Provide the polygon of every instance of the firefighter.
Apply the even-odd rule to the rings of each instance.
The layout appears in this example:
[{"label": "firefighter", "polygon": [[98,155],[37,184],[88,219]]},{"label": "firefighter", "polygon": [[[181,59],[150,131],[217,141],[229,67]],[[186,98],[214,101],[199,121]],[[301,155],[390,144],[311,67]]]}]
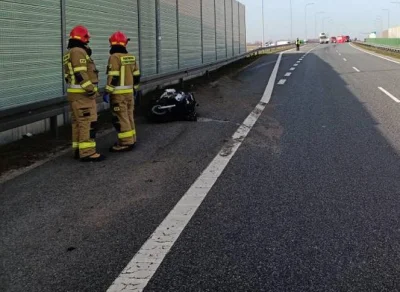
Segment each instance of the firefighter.
[{"label": "firefighter", "polygon": [[134,147],[136,143],[136,131],[134,121],[134,92],[139,90],[140,79],[141,75],[135,56],[129,54],[126,48],[129,40],[123,32],[117,31],[108,39],[111,47],[107,70],[107,83],[105,92],[103,96],[103,100],[108,103],[109,101],[113,117],[112,123],[118,135],[118,142],[114,146],[110,147],[110,152],[122,152],[131,151]]},{"label": "firefighter", "polygon": [[297,38],[296,43],[296,48],[298,52],[300,47],[300,42],[299,38]]},{"label": "firefighter", "polygon": [[106,158],[102,155],[97,153],[95,140],[97,127],[97,110],[96,99],[99,95],[97,86],[98,84],[98,72],[94,63],[90,56],[92,50],[88,47],[90,35],[86,27],[82,26],[76,26],[71,31],[68,46],[68,52],[63,59],[65,79],[68,86],[67,91],[67,97],[70,104],[72,116],[72,146],[75,151],[75,158],[83,162],[99,162]]}]

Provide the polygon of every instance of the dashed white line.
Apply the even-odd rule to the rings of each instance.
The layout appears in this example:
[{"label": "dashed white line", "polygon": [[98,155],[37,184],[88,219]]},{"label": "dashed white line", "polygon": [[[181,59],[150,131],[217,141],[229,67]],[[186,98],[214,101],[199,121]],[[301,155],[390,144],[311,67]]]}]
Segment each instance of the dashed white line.
[{"label": "dashed white line", "polygon": [[259,103],[237,130],[229,141],[197,179],[176,205],[132,259],[107,291],[109,292],[132,291],[143,291],[182,232],[189,222],[236,152],[243,142],[271,99],[272,94],[283,52],[282,51],[279,55],[265,91]]},{"label": "dashed white line", "polygon": [[289,69],[291,70],[292,71],[293,71],[297,68],[293,67]]},{"label": "dashed white line", "polygon": [[301,63],[301,60],[300,60],[295,63]]},{"label": "dashed white line", "polygon": [[386,90],[383,88],[382,87],[378,87],[380,90],[392,99],[397,103],[400,103],[400,100],[398,99]]},{"label": "dashed white line", "polygon": [[353,68],[354,70],[358,72],[361,72],[358,68],[354,67]]},{"label": "dashed white line", "polygon": [[296,67],[300,64],[295,64],[292,66]]},{"label": "dashed white line", "polygon": [[287,77],[289,77],[293,74],[291,72],[287,72],[284,76]]},{"label": "dashed white line", "polygon": [[341,56],[341,53],[339,53],[339,56]]},{"label": "dashed white line", "polygon": [[346,62],[347,62],[347,59],[345,58],[342,59]]},{"label": "dashed white line", "polygon": [[284,85],[285,84],[287,80],[285,79],[280,79],[282,80],[278,80],[280,81],[276,84],[280,85]]}]

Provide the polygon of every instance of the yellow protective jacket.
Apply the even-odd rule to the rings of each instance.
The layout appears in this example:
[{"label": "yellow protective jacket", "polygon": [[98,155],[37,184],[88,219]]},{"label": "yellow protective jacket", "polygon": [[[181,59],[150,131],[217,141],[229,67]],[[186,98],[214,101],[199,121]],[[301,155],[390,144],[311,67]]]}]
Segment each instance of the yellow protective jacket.
[{"label": "yellow protective jacket", "polygon": [[65,78],[68,86],[67,93],[87,94],[89,96],[95,95],[98,91],[98,70],[97,70],[94,62],[83,48],[76,47],[71,49],[64,57],[63,59]]},{"label": "yellow protective jacket", "polygon": [[107,70],[107,80],[106,91],[111,94],[132,94],[134,91],[139,89],[140,78],[141,76],[138,64],[137,64],[135,56],[129,54],[119,53],[113,53],[109,58]]}]

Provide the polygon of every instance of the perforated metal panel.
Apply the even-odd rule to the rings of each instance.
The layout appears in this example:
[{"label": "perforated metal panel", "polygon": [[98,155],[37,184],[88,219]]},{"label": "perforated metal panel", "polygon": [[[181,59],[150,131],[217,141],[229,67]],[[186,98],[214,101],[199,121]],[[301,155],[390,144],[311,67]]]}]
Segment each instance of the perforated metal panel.
[{"label": "perforated metal panel", "polygon": [[67,35],[75,25],[82,24],[88,28],[91,34],[91,40],[90,45],[93,51],[92,57],[95,62],[100,73],[100,86],[104,86],[106,81],[106,68],[109,55],[109,44],[108,40],[111,34],[118,30],[124,31],[131,40],[128,44],[128,51],[139,59],[138,42],[138,13],[137,0],[121,0],[117,1],[101,0],[66,0],[66,13]]},{"label": "perforated metal panel", "polygon": [[178,0],[179,22],[179,33],[180,69],[189,68],[194,66],[201,65],[202,61],[201,32],[201,20],[200,15],[201,9],[199,0]]},{"label": "perforated metal panel", "polygon": [[140,54],[141,60],[141,72],[143,76],[149,76],[157,74],[157,64],[156,29],[156,5],[155,0],[139,0],[139,18],[140,40],[141,50]]},{"label": "perforated metal panel", "polygon": [[177,11],[176,0],[160,0],[160,42],[160,46],[159,50],[160,56],[160,69],[161,73],[173,72],[178,70],[178,40],[177,36],[178,32],[177,23]]},{"label": "perforated metal panel", "polygon": [[202,16],[203,38],[203,63],[210,63],[216,61],[216,44],[215,40],[216,36],[215,29],[215,13],[214,0],[202,0]]},{"label": "perforated metal panel", "polygon": [[60,1],[50,0],[0,0],[0,110],[62,96],[62,81],[61,22]]},{"label": "perforated metal panel", "polygon": [[240,53],[245,53],[246,51],[246,25],[245,14],[246,12],[245,7],[243,4],[239,4],[239,17],[240,43]]},{"label": "perforated metal panel", "polygon": [[234,51],[234,55],[238,55],[240,52],[240,45],[239,26],[239,3],[235,0],[233,0],[233,37]]},{"label": "perforated metal panel", "polygon": [[232,57],[233,55],[233,29],[232,10],[232,0],[225,0],[225,8],[226,14],[225,12],[226,26],[226,43],[227,53],[227,57]]},{"label": "perforated metal panel", "polygon": [[217,47],[217,58],[218,60],[225,59],[226,57],[226,38],[225,29],[226,25],[225,18],[225,0],[215,0],[216,12],[216,25]]}]

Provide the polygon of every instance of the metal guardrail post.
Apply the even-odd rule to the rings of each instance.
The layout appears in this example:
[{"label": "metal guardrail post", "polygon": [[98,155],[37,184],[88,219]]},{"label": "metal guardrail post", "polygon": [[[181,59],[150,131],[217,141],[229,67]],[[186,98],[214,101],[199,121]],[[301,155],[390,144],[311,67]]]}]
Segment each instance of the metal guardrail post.
[{"label": "metal guardrail post", "polygon": [[180,65],[180,38],[179,21],[179,0],[176,0],[176,12],[177,30],[177,64],[178,70],[179,70],[181,66]]},{"label": "metal guardrail post", "polygon": [[160,69],[161,64],[160,55],[161,57],[160,51],[161,53],[161,33],[160,8],[160,0],[156,0],[156,15],[155,13],[156,17],[156,71],[158,75],[161,71],[161,67]]},{"label": "metal guardrail post", "polygon": [[203,0],[200,0],[200,17],[201,35],[201,54],[202,64],[204,64],[204,39],[203,20]]}]

